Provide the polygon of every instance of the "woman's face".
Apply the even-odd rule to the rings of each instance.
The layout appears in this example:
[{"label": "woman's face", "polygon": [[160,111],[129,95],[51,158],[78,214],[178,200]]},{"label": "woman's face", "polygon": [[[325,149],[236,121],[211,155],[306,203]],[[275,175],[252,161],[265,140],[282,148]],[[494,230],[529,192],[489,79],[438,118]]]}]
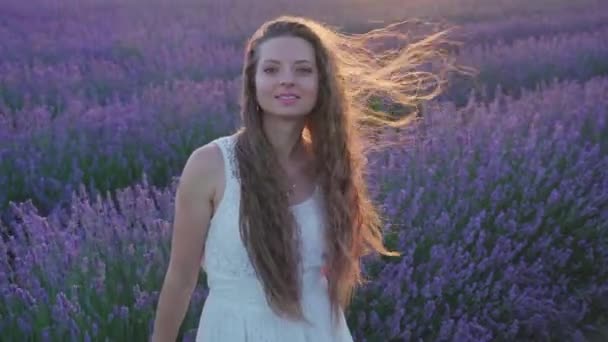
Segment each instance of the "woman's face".
[{"label": "woman's face", "polygon": [[317,101],[318,91],[318,72],[315,60],[315,53],[313,45],[301,38],[291,37],[279,37],[268,40],[259,46],[259,60],[257,66],[255,79],[257,100],[265,114],[286,117],[301,117],[309,114]]}]

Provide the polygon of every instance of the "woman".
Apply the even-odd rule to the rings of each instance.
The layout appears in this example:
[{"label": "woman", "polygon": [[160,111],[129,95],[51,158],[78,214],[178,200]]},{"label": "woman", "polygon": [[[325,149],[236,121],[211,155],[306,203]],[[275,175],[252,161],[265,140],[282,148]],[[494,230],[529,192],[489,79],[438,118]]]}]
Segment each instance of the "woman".
[{"label": "woman", "polygon": [[399,127],[411,122],[412,114],[393,121],[388,114],[370,108],[370,98],[375,94],[409,106],[438,93],[438,86],[426,96],[412,95],[414,83],[437,79],[431,74],[407,72],[426,58],[442,56],[428,47],[441,38],[441,32],[399,53],[374,54],[365,47],[371,38],[382,38],[398,25],[363,35],[342,35],[317,22],[305,18],[284,16],[263,24],[247,43],[244,66],[241,111],[242,127],[235,134],[217,139],[193,152],[183,170],[176,195],[174,227],[169,265],[160,296],[154,328],[153,341],[174,341],[184,317],[202,265],[210,288],[199,322],[197,341],[209,342],[272,341],[353,341],[343,313],[356,287],[363,282],[359,262],[361,257],[372,252],[395,256],[383,246],[380,217],[370,198],[365,182],[365,141],[361,123]]}]

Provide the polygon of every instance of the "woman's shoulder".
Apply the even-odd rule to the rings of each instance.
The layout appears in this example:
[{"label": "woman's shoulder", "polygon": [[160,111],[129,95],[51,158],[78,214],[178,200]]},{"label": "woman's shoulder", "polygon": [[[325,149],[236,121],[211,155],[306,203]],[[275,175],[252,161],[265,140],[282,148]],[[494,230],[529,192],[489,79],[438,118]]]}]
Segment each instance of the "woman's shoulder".
[{"label": "woman's shoulder", "polygon": [[[193,184],[191,185],[204,183],[208,185],[213,185],[212,188],[220,181],[223,175],[223,159],[221,149],[216,142],[217,138],[195,149],[190,155],[187,160],[182,173],[182,177],[185,177],[185,182],[190,182]],[[208,180],[205,182],[200,182],[201,179]]]},{"label": "woman's shoulder", "polygon": [[238,133],[220,136],[197,148],[193,151],[189,157],[185,167],[191,169],[191,172],[200,176],[205,176],[206,179],[220,179],[224,173],[224,158],[223,154],[227,152],[230,153],[231,145],[236,141]]}]

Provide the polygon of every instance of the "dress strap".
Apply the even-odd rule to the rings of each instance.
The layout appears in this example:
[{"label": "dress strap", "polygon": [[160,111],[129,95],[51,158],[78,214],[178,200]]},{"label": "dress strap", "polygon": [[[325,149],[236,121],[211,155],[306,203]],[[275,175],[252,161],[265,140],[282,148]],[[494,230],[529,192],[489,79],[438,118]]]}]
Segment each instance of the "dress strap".
[{"label": "dress strap", "polygon": [[215,142],[221,150],[224,162],[224,166],[226,183],[226,188],[233,186],[237,180],[236,158],[234,153],[235,149],[236,137],[232,136],[225,136],[219,138],[215,140]]}]

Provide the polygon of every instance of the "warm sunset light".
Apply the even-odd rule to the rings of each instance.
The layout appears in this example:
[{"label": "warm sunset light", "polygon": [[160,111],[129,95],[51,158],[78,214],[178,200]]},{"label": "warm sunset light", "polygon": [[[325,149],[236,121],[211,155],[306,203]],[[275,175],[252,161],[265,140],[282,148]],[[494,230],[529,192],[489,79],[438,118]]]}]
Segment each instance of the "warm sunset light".
[{"label": "warm sunset light", "polygon": [[0,9],[0,341],[217,342],[608,341],[608,1],[598,0],[297,0],[1,0]]}]

